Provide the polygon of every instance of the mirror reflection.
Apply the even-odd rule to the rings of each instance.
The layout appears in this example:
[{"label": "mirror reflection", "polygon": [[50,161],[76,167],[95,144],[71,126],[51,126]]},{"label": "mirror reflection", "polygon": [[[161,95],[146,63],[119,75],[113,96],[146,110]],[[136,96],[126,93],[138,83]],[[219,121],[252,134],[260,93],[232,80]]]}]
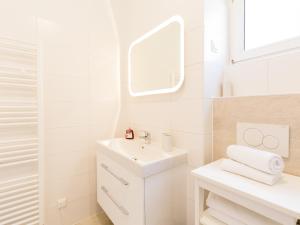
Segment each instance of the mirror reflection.
[{"label": "mirror reflection", "polygon": [[129,51],[129,85],[130,93],[134,96],[154,94],[173,92],[177,90],[181,85],[183,81],[183,69],[184,65],[183,58],[183,23],[181,17],[174,17],[143,36],[132,44]]}]

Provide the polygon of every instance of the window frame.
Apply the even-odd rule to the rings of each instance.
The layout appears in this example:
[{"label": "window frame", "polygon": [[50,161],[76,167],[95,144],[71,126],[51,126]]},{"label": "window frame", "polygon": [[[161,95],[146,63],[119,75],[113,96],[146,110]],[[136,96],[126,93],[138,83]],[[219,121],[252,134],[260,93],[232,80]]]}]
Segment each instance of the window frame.
[{"label": "window frame", "polygon": [[230,20],[231,26],[230,35],[231,33],[231,59],[232,63],[243,61],[256,58],[265,57],[270,55],[274,55],[293,50],[300,48],[300,37],[293,38],[278,42],[253,49],[249,50],[245,50],[245,26],[244,28],[245,20],[245,0],[231,0],[230,14],[231,16]]}]

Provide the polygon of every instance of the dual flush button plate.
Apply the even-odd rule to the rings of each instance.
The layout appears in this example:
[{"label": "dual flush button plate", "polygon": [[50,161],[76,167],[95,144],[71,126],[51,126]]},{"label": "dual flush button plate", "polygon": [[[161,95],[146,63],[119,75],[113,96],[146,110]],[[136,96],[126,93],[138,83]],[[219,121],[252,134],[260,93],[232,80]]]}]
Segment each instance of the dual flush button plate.
[{"label": "dual flush button plate", "polygon": [[237,144],[256,148],[262,150],[272,152],[280,155],[283,157],[288,158],[289,154],[289,126],[287,125],[265,124],[251,123],[237,123]]}]

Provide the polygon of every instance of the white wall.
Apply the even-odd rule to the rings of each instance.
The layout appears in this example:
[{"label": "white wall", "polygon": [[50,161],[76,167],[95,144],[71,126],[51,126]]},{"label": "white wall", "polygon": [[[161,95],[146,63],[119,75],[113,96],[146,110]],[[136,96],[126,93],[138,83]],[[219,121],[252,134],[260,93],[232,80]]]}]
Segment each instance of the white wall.
[{"label": "white wall", "polygon": [[[228,0],[205,0],[204,3],[204,72],[204,91],[203,89],[204,97],[207,101],[206,112],[205,116],[207,123],[206,122],[207,129],[212,134],[212,98],[221,96],[222,92],[223,70],[229,60],[228,53]],[[212,156],[212,148],[205,150],[206,155],[205,158],[207,163],[211,160]],[[212,135],[211,135],[207,141],[207,142],[212,143]]]},{"label": "white wall", "polygon": [[232,94],[234,96],[265,95],[266,94],[275,94],[300,93],[300,51],[292,51],[281,54],[261,59],[255,59],[243,62],[239,62],[232,65],[230,71],[229,80],[231,82]]},{"label": "white wall", "polygon": [[[109,2],[105,0],[50,0],[45,0],[40,3],[39,33],[42,43],[44,76],[45,82],[44,96],[45,102],[45,147],[46,155],[46,225],[67,225],[72,224],[96,212],[98,207],[96,201],[96,189],[95,140],[113,136],[115,121],[118,113],[119,81],[117,66],[118,48]],[[69,206],[61,211],[57,210],[55,201],[62,197],[67,197]]]},{"label": "white wall", "polygon": [[[119,98],[118,53],[118,45],[111,12],[109,0],[35,0],[23,1],[11,0],[1,4],[0,13],[0,36],[32,43],[39,44],[39,51],[41,64],[39,74],[44,81],[44,93],[45,130],[45,197],[46,225],[70,225],[92,214],[99,210],[96,201],[95,139],[113,137],[115,121],[118,114]],[[60,212],[56,207],[56,199],[67,196],[68,206]]]},{"label": "white wall", "polygon": [[[187,149],[189,153],[189,164],[191,169],[202,164],[204,160],[204,153],[207,137],[210,137],[210,131],[206,129],[204,115],[207,102],[203,95],[203,8],[202,1],[198,0],[192,0],[188,1],[182,0],[153,0],[149,1],[143,0],[112,0],[112,4],[114,13],[118,27],[121,46],[121,72],[122,106],[121,117],[119,123],[119,136],[122,136],[126,127],[132,127],[135,131],[142,130],[146,130],[150,132],[154,141],[160,141],[160,136],[163,131],[169,131],[174,135],[175,146]],[[181,15],[185,22],[185,71],[186,79],[183,86],[177,93],[142,97],[131,97],[128,92],[127,77],[127,54],[130,43],[145,33],[158,25],[172,16],[177,14]],[[193,193],[192,189],[193,185],[191,178],[188,173],[189,184],[188,205],[188,224],[193,224]]]},{"label": "white wall", "polygon": [[[272,54],[268,56],[260,57],[243,61],[228,65],[228,69],[226,73],[226,79],[228,82],[228,87],[232,86],[224,95],[242,96],[263,95],[276,94],[299,93],[300,91],[300,51],[298,47],[298,49]],[[231,1],[228,1],[228,5],[231,4]]]},{"label": "white wall", "polygon": [[204,49],[205,71],[205,78],[204,93],[207,98],[217,97],[222,94],[222,88],[223,72],[224,68],[229,61],[228,50],[228,34],[229,36],[228,27],[228,0],[205,0],[204,9]]},{"label": "white wall", "polygon": [[11,0],[9,1],[1,1],[0,14],[0,28],[1,26],[0,33],[1,37],[20,40],[25,42],[32,43],[36,43],[37,39],[36,13],[37,11],[37,0],[20,1],[18,0]]}]

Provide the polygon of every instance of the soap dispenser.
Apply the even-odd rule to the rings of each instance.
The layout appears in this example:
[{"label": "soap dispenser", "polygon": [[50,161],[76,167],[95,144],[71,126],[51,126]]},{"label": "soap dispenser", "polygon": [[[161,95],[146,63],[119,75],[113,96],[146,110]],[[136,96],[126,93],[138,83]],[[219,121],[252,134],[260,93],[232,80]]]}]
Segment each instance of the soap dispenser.
[{"label": "soap dispenser", "polygon": [[130,128],[128,128],[125,133],[125,139],[134,139],[134,131]]}]

